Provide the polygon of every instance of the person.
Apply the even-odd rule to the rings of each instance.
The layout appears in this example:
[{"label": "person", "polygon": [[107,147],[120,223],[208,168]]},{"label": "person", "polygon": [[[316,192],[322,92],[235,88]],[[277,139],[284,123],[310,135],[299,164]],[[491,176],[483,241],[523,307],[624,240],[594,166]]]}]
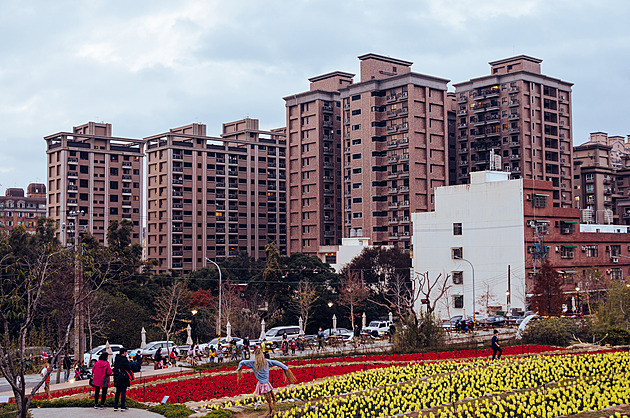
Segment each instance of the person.
[{"label": "person", "polygon": [[161,352],[161,348],[158,348],[154,356],[154,369],[158,369],[162,367],[163,358]]},{"label": "person", "polygon": [[354,331],[354,338],[359,339],[361,335],[361,329],[358,324],[355,324]]},{"label": "person", "polygon": [[261,349],[265,358],[269,360],[270,356],[268,348],[269,344],[267,343],[265,338],[264,337],[261,343]]},{"label": "person", "polygon": [[175,353],[175,350],[173,350],[172,352],[171,350],[169,357],[170,361],[170,365],[173,367],[175,367],[177,362],[177,357]]},{"label": "person", "polygon": [[494,334],[491,341],[491,347],[493,351],[492,360],[495,360],[495,356],[498,361],[501,357],[502,353],[502,349],[499,343],[498,332],[499,331],[495,329],[493,334]]},{"label": "person", "polygon": [[44,390],[46,394],[47,398],[47,400],[50,400],[50,375],[49,370],[50,366],[47,360],[43,363],[43,368],[40,373],[42,377],[45,377]]},{"label": "person", "polygon": [[269,381],[269,370],[271,366],[278,366],[283,370],[284,378],[292,383],[296,381],[296,378],[286,365],[278,361],[265,359],[264,355],[261,348],[257,347],[254,351],[254,360],[242,360],[237,369],[237,382],[242,378],[242,367],[248,367],[252,369],[257,380],[257,384],[254,393],[265,398],[268,404],[269,410],[265,417],[271,417],[275,414],[276,398],[273,392],[273,388]]},{"label": "person", "polygon": [[323,349],[324,339],[325,336],[323,331],[321,327],[320,327],[317,335],[318,343],[318,350],[321,349]]},{"label": "person", "polygon": [[249,359],[250,357],[250,345],[249,336],[246,336],[243,341],[243,350],[244,358]]},{"label": "person", "polygon": [[295,338],[291,340],[291,345],[290,343],[291,350],[291,354],[294,355],[297,347],[297,343],[295,339]]},{"label": "person", "polygon": [[[92,369],[92,384],[95,389],[94,400],[94,409],[105,409],[104,405],[109,385],[109,376],[113,375],[113,372],[108,361],[108,353],[105,352],[100,355],[98,360],[94,365]],[[98,404],[99,392],[101,392],[101,398],[100,407]]]},{"label": "person", "polygon": [[217,347],[216,356],[217,354],[217,363],[223,363],[223,349],[220,343],[219,343]]},{"label": "person", "polygon": [[393,335],[394,335],[396,330],[394,325],[393,323],[389,325],[388,339],[390,344],[392,341]]},{"label": "person", "polygon": [[114,412],[119,410],[118,406],[120,400],[120,411],[126,411],[126,392],[134,377],[134,372],[138,372],[140,369],[136,362],[130,362],[127,358],[127,351],[123,346],[119,352],[115,359],[113,372],[114,378],[114,385],[116,389],[114,403]]},{"label": "person", "polygon": [[72,366],[72,361],[67,352],[66,352],[63,358],[62,363],[63,368],[64,372],[64,381],[67,382],[69,378],[70,370]]}]

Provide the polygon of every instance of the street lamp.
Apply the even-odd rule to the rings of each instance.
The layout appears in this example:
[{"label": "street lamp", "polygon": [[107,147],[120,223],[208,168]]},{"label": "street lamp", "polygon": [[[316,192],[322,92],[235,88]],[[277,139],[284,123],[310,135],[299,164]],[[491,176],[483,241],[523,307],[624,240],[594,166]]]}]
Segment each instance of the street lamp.
[{"label": "street lamp", "polygon": [[474,267],[472,263],[468,260],[464,258],[458,256],[454,256],[454,259],[461,260],[466,262],[470,265],[472,272],[472,296],[473,318],[473,326],[476,322],[475,313],[475,280]]},{"label": "street lamp", "polygon": [[222,293],[222,275],[221,270],[217,263],[211,260],[207,257],[205,257],[206,261],[207,261],[213,264],[218,269],[219,277],[219,302],[218,313],[217,334],[219,339],[220,339],[221,327],[221,315]]},{"label": "street lamp", "polygon": [[[332,301],[329,301],[327,304],[330,309],[332,309],[333,303]],[[329,338],[332,334],[332,328],[330,329],[329,330]],[[333,322],[336,320],[334,319],[333,319]],[[334,328],[334,324],[333,325],[333,329]]]}]

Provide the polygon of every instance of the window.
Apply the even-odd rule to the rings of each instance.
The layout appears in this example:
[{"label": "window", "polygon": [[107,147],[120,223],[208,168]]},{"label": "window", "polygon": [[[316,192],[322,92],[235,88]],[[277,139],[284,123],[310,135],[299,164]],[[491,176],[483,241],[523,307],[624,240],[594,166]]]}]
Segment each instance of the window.
[{"label": "window", "polygon": [[352,110],[351,114],[354,116],[356,115],[360,115],[361,113],[361,109],[355,109],[357,110]]},{"label": "window", "polygon": [[462,235],[462,223],[453,223],[453,235]]},{"label": "window", "polygon": [[620,268],[613,268],[610,270],[611,276],[611,280],[618,280],[618,281],[623,279],[622,269]]},{"label": "window", "polygon": [[546,207],[547,197],[547,195],[541,194],[534,194],[532,203],[533,207],[542,208]]},{"label": "window", "polygon": [[454,271],[453,270],[452,275],[453,284],[458,284],[456,285],[463,284],[463,272],[461,271]]},{"label": "window", "polygon": [[575,255],[574,250],[576,246],[572,245],[564,245],[562,246],[561,247],[561,258],[570,259],[574,258]]},{"label": "window", "polygon": [[453,302],[454,308],[458,309],[462,309],[464,306],[464,302],[463,295],[456,295],[454,296],[453,297]]},{"label": "window", "polygon": [[452,256],[453,259],[459,259],[463,258],[463,248],[461,247],[453,247],[455,248],[451,248]]},{"label": "window", "polygon": [[587,257],[598,257],[598,246],[596,245],[587,245],[589,246],[585,246],[586,254]]},{"label": "window", "polygon": [[355,124],[357,125],[352,125],[352,131],[360,130],[361,129],[361,125],[359,124]]},{"label": "window", "polygon": [[610,255],[611,257],[615,257],[619,256],[621,249],[621,245],[610,245]]},{"label": "window", "polygon": [[361,96],[359,95],[353,95],[351,98],[352,101],[355,101],[360,100]]}]

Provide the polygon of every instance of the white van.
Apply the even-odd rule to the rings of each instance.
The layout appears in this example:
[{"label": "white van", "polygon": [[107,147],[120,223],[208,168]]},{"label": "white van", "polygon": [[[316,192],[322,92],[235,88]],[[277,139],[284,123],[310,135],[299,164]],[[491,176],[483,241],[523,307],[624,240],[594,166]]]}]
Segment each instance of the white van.
[{"label": "white van", "polygon": [[280,326],[269,329],[265,334],[265,339],[269,342],[273,343],[273,347],[278,347],[281,343],[284,335],[286,332],[288,341],[301,335],[299,326]]},{"label": "white van", "polygon": [[362,332],[367,333],[375,337],[382,337],[388,334],[391,322],[386,320],[378,320],[376,321],[371,321],[368,326],[363,329]]}]

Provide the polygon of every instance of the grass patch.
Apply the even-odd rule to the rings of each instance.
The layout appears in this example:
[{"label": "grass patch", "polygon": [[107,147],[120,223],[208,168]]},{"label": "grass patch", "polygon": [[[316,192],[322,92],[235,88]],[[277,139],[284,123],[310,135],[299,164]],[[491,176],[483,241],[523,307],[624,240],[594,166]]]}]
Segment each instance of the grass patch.
[{"label": "grass patch", "polygon": [[186,418],[196,412],[181,404],[162,404],[148,408],[148,411],[160,414],[168,418]]},{"label": "grass patch", "polygon": [[[60,399],[48,401],[49,400],[33,400],[31,404],[31,408],[64,408],[68,407],[87,408],[94,406],[94,398],[81,398],[83,399],[70,398],[66,399]],[[147,409],[147,406],[144,404],[129,398],[126,399],[126,407],[128,408]],[[114,408],[114,398],[111,397],[106,398],[105,406]]]}]

